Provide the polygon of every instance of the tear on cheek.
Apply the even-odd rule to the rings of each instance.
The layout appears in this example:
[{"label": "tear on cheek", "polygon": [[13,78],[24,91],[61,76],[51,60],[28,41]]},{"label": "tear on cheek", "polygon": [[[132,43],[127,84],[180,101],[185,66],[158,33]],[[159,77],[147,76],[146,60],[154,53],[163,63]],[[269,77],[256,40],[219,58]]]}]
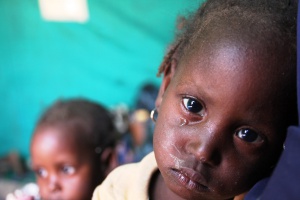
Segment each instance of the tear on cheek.
[{"label": "tear on cheek", "polygon": [[183,126],[188,124],[188,123],[187,119],[181,118],[180,117],[180,121],[179,126]]}]

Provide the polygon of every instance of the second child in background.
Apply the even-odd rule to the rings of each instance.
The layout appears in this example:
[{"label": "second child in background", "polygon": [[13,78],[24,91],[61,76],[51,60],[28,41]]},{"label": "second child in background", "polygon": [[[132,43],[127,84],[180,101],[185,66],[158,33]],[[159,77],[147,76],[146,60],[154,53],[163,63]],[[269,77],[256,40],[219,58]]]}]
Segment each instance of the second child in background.
[{"label": "second child in background", "polygon": [[[93,191],[98,184],[100,184],[109,172],[118,165],[115,148],[119,135],[116,130],[109,112],[104,107],[97,103],[84,99],[70,99],[66,100],[59,100],[46,110],[39,120],[33,135],[30,148],[32,163],[32,168],[36,175],[37,183],[39,190],[39,197],[34,197],[49,200],[76,200],[91,199]],[[26,199],[24,194],[23,197],[14,199]],[[8,199],[13,199],[11,193]]]}]

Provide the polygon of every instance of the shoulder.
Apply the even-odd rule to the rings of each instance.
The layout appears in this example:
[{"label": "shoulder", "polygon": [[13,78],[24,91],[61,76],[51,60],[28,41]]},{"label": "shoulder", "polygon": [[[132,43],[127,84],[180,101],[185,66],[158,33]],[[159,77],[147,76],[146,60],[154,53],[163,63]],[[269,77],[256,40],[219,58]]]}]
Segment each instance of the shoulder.
[{"label": "shoulder", "polygon": [[153,151],[151,153],[144,157],[142,161],[137,163],[128,164],[118,167],[109,174],[102,184],[98,186],[94,192],[93,200],[97,200],[124,199],[139,199],[143,200],[148,198],[148,191],[149,183],[153,174],[157,170],[157,166]]}]

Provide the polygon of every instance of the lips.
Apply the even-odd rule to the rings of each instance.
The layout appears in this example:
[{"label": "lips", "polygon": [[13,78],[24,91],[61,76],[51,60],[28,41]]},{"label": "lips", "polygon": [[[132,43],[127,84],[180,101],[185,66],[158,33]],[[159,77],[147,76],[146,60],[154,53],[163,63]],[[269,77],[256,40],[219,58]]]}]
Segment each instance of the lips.
[{"label": "lips", "polygon": [[179,169],[172,169],[170,170],[170,174],[175,178],[176,182],[177,182],[189,190],[198,190],[196,191],[202,192],[209,191],[207,180],[198,172],[190,168],[181,168]]}]

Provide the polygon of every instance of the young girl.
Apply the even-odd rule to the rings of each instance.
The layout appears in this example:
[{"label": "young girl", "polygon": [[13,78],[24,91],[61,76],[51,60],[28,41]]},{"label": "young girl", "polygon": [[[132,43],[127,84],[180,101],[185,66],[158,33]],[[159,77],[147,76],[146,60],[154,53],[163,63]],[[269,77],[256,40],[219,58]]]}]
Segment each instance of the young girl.
[{"label": "young girl", "polygon": [[151,199],[192,199],[241,199],[246,192],[258,181],[270,174],[283,148],[287,125],[297,123],[296,94],[296,2],[277,0],[208,0],[185,25],[185,30],[180,34],[159,70],[159,74],[164,75],[156,103],[156,111],[153,115],[156,122],[154,134],[154,152],[145,157],[140,163],[126,165],[115,170],[107,178],[94,192],[93,200],[126,199],[138,199],[142,200]]},{"label": "young girl", "polygon": [[[116,164],[116,157],[114,152],[114,148],[118,138],[118,134],[115,130],[112,119],[108,111],[102,106],[94,102],[83,99],[71,99],[69,100],[62,100],[58,101],[47,110],[40,119],[34,132],[31,144],[31,151],[32,167],[36,175],[39,192],[41,199],[54,200],[76,200],[91,199],[93,190],[100,183]],[[25,199],[24,195],[18,199]]]}]

